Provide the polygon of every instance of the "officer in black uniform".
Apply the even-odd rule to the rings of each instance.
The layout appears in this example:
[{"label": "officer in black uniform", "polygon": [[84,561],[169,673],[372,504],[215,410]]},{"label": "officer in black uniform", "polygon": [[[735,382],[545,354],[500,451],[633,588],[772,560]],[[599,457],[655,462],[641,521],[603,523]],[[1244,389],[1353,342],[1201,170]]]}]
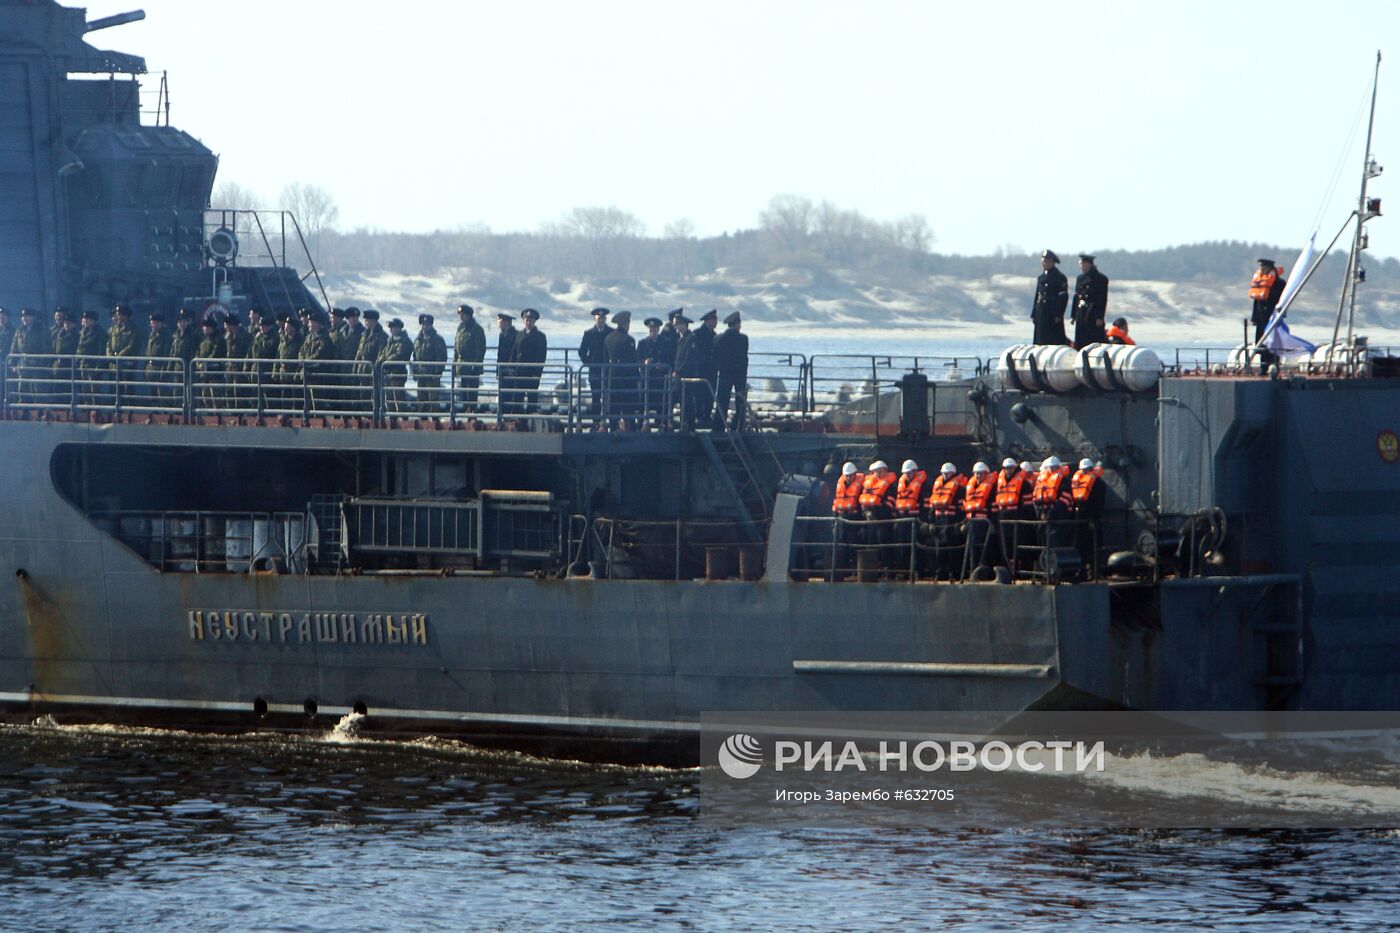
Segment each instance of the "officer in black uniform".
[{"label": "officer in black uniform", "polygon": [[1036,291],[1031,315],[1033,323],[1033,344],[1068,345],[1064,324],[1064,315],[1069,299],[1067,277],[1058,269],[1059,257],[1052,251],[1047,249],[1042,254],[1041,260],[1042,272],[1037,279]]},{"label": "officer in black uniform", "polygon": [[514,316],[501,311],[497,316],[499,333],[496,354],[496,365],[498,388],[498,417],[517,411],[520,401],[516,387],[512,362],[515,342],[519,333],[513,326]]},{"label": "officer in black uniform", "polygon": [[644,387],[642,406],[648,418],[659,419],[662,409],[665,396],[665,387],[670,375],[671,364],[660,357],[659,348],[662,331],[662,322],[658,317],[646,318],[644,323],[648,330],[648,336],[637,342],[637,351],[639,360],[643,367],[642,378]]},{"label": "officer in black uniform", "polygon": [[522,412],[527,413],[537,410],[537,400],[536,393],[542,374],[543,365],[547,358],[547,337],[537,326],[539,312],[531,307],[521,312],[524,329],[515,337],[512,358],[513,377],[518,386]]},{"label": "officer in black uniform", "polygon": [[735,406],[731,430],[742,431],[746,414],[746,407],[749,337],[741,332],[741,313],[735,310],[724,319],[726,330],[715,338],[714,351],[717,376],[717,386],[713,426],[715,430],[723,430],[728,411],[731,395],[733,395]]},{"label": "officer in black uniform", "polygon": [[[712,310],[703,317],[701,326],[693,330],[680,330],[681,336],[677,351],[675,372],[681,383],[679,389],[682,401],[682,429],[693,430],[697,422],[702,425],[709,424],[712,400],[712,389],[715,375],[714,354],[714,325],[718,319],[717,311]],[[681,321],[683,317],[677,319],[678,330]]]},{"label": "officer in black uniform", "polygon": [[616,420],[624,430],[635,430],[637,426],[636,416],[640,407],[639,391],[640,375],[638,367],[639,355],[636,340],[629,335],[631,314],[627,311],[620,311],[612,317],[613,326],[605,340],[606,359],[609,366],[605,376],[606,396],[604,407],[609,427]]},{"label": "officer in black uniform", "polygon": [[597,307],[592,310],[593,324],[583,335],[578,350],[581,365],[587,367],[590,393],[589,402],[589,412],[596,423],[600,418],[602,410],[605,378],[604,365],[607,361],[606,339],[612,332],[607,323],[608,308]]},{"label": "officer in black uniform", "polygon": [[1106,308],[1109,279],[1098,270],[1095,264],[1095,256],[1088,254],[1079,254],[1081,273],[1076,280],[1072,319],[1075,325],[1074,347],[1081,349],[1095,343],[1106,343]]}]

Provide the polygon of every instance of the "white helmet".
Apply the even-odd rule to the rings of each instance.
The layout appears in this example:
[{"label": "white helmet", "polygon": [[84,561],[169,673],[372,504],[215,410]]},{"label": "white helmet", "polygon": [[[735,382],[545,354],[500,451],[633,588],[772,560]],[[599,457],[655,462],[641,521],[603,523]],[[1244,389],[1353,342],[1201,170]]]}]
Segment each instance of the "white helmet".
[{"label": "white helmet", "polygon": [[1032,469],[1032,465],[1030,461],[1022,461],[1019,465],[1022,470],[1029,473]]},{"label": "white helmet", "polygon": [[1041,466],[1041,470],[1058,470],[1063,465],[1057,456],[1052,455],[1044,461]]},{"label": "white helmet", "polygon": [[907,459],[902,463],[901,473],[908,474],[916,472],[919,468],[917,463],[912,459]]},{"label": "white helmet", "polygon": [[940,469],[940,473],[951,476],[956,474],[957,470],[953,463],[949,462],[945,462]]},{"label": "white helmet", "polygon": [[980,461],[975,463],[973,469],[974,474],[980,474],[987,473],[990,471],[987,463]]},{"label": "white helmet", "polygon": [[880,469],[889,469],[884,460],[878,460],[871,463],[868,468],[871,473]]},{"label": "white helmet", "polygon": [[850,476],[855,475],[858,471],[856,465],[850,461],[846,461],[843,466],[841,472],[843,476]]},{"label": "white helmet", "polygon": [[1018,466],[1017,462],[1011,457],[1008,457],[1003,460],[1001,465],[1003,468],[1014,467]]},{"label": "white helmet", "polygon": [[1084,458],[1079,463],[1079,470],[1089,470],[1094,468],[1094,462],[1088,458]]}]

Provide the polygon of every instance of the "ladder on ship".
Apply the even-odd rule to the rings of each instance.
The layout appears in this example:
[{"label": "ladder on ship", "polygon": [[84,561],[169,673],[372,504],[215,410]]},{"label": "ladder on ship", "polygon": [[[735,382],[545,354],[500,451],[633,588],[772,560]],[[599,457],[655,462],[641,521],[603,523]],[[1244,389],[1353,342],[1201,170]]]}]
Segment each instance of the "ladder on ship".
[{"label": "ladder on ship", "polygon": [[[769,520],[778,485],[783,475],[783,466],[766,443],[751,444],[743,433],[727,430],[696,434],[703,449],[725,485],[744,531],[757,543],[765,539],[761,526]],[[751,447],[761,447],[761,453],[756,453]]]}]

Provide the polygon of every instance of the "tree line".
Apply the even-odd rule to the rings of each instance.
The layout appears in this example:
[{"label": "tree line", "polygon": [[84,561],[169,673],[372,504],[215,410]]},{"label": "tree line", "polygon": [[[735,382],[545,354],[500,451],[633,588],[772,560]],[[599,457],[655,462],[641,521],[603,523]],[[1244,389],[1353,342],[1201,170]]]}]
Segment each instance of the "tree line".
[{"label": "tree line", "polygon": [[[319,268],[334,272],[381,270],[427,275],[444,268],[475,267],[512,277],[639,278],[682,282],[720,270],[746,277],[785,267],[850,269],[877,284],[908,285],[932,275],[981,280],[997,274],[1036,275],[1040,254],[1005,248],[987,256],[936,253],[934,233],[925,217],[914,214],[892,221],[878,221],[856,211],[794,195],[776,195],[759,214],[755,227],[708,237],[695,237],[693,222],[681,217],[652,237],[639,217],[614,206],[579,206],[534,232],[494,232],[482,225],[419,233],[394,232],[365,228],[342,230],[337,227],[338,209],[331,195],[316,186],[296,183],[283,190],[280,206],[297,214]],[[1211,241],[1146,250],[1098,250],[1098,265],[1111,278],[1215,284],[1238,282],[1253,270],[1255,258],[1265,256],[1290,266],[1300,247],[1240,241]],[[1400,287],[1400,260],[1365,260],[1369,281]],[[237,184],[225,184],[216,192],[213,206],[254,207],[263,203]],[[1346,253],[1334,250],[1317,274],[1319,281],[1341,280]],[[1062,269],[1072,278],[1076,274],[1075,255],[1065,254]]]}]

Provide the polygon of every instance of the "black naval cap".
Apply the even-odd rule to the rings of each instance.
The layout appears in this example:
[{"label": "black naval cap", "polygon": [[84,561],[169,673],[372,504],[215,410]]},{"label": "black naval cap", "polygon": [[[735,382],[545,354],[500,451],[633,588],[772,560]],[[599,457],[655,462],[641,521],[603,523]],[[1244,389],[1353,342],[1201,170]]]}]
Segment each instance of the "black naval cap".
[{"label": "black naval cap", "polygon": [[180,308],[177,314],[177,320],[193,320],[193,315],[187,308]]},{"label": "black naval cap", "polygon": [[150,313],[148,320],[154,322],[166,323],[166,317],[162,312],[154,311]]},{"label": "black naval cap", "polygon": [[421,313],[417,318],[419,325],[431,325],[433,322],[433,316],[427,313]]},{"label": "black naval cap", "polygon": [[712,319],[718,321],[718,316],[717,309],[712,309],[702,315],[701,320],[703,321]]},{"label": "black naval cap", "polygon": [[242,322],[240,318],[236,312],[230,310],[224,318],[226,324],[234,326],[241,326]]},{"label": "black naval cap", "polygon": [[501,310],[496,316],[498,321],[505,321],[509,322],[514,320],[514,316]]},{"label": "black naval cap", "polygon": [[[343,318],[346,314],[345,310],[337,307],[332,307],[329,314],[333,317]],[[306,312],[306,309],[302,310]]]},{"label": "black naval cap", "polygon": [[365,320],[377,321],[380,317],[380,313],[374,309],[368,309],[363,312],[363,316]]},{"label": "black naval cap", "polygon": [[34,316],[36,313],[34,309],[26,307],[20,310],[20,317],[29,316]]},{"label": "black naval cap", "polygon": [[1260,265],[1272,268],[1276,265],[1274,260],[1265,258],[1259,258],[1257,261]]},{"label": "black naval cap", "polygon": [[[81,313],[80,318],[86,320],[97,320],[98,316],[94,311],[86,310]],[[64,320],[69,320],[71,315],[66,311],[59,311]]]},{"label": "black naval cap", "polygon": [[684,309],[682,308],[676,308],[669,312],[667,316],[669,320],[674,320],[683,315]]},{"label": "black naval cap", "polygon": [[115,317],[119,315],[125,317],[129,317],[131,313],[130,309],[127,305],[119,304],[112,308],[112,316]]},{"label": "black naval cap", "polygon": [[654,317],[650,317],[644,320],[644,325],[648,327],[661,327],[663,322],[658,318]]},{"label": "black naval cap", "polygon": [[1096,261],[1096,256],[1091,254],[1081,253],[1078,258],[1082,261],[1086,261],[1092,263]]},{"label": "black naval cap", "polygon": [[538,310],[531,308],[526,308],[521,313],[522,319],[534,321],[539,319],[540,316]]},{"label": "black naval cap", "polygon": [[631,312],[625,310],[615,313],[610,321],[614,324],[630,323],[631,317]]},{"label": "black naval cap", "polygon": [[474,309],[471,305],[463,303],[459,305],[456,309],[458,313],[464,313],[469,317],[474,315]]},{"label": "black naval cap", "polygon": [[727,325],[730,326],[738,325],[741,321],[741,313],[738,311],[734,311],[725,317],[723,322]]},{"label": "black naval cap", "polygon": [[1043,251],[1041,258],[1056,263],[1060,262],[1059,257],[1051,250],[1047,249]]},{"label": "black naval cap", "polygon": [[345,310],[346,317],[351,318],[359,318],[361,315],[361,310],[353,306]]},{"label": "black naval cap", "polygon": [[610,313],[609,309],[605,307],[594,307],[590,313],[596,318],[600,315],[606,318]]},{"label": "black naval cap", "polygon": [[200,322],[200,327],[215,328],[219,322],[211,315],[203,318]]},{"label": "black naval cap", "polygon": [[688,325],[694,323],[694,322],[682,313],[678,314],[673,314],[672,319],[673,323],[683,323]]},{"label": "black naval cap", "polygon": [[404,325],[403,321],[398,318],[393,318],[388,323],[388,327],[392,329],[402,329]]}]

